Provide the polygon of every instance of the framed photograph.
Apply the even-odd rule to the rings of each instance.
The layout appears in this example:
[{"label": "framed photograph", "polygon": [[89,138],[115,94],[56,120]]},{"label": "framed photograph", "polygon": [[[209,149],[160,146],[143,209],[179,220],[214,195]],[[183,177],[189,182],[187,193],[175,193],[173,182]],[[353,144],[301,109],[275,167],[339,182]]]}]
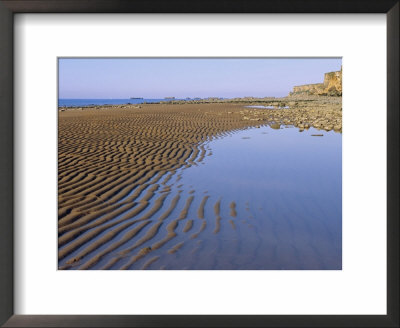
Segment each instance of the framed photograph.
[{"label": "framed photograph", "polygon": [[6,327],[130,327],[149,326],[386,327],[399,327],[398,259],[399,135],[399,1],[245,1],[196,3],[149,1],[0,1],[1,50],[1,218],[0,323]]}]

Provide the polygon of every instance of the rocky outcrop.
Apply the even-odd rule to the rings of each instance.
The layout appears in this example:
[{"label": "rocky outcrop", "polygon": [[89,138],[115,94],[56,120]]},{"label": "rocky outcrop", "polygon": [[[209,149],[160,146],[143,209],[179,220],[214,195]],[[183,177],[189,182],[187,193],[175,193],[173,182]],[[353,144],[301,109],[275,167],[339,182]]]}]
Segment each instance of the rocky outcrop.
[{"label": "rocky outcrop", "polygon": [[307,96],[311,95],[326,96],[342,96],[342,69],[339,71],[325,73],[324,78],[324,83],[311,84],[295,86],[289,96],[303,96],[301,95]]},{"label": "rocky outcrop", "polygon": [[324,77],[324,89],[323,93],[326,95],[341,96],[342,94],[342,69],[339,71],[326,73]]},{"label": "rocky outcrop", "polygon": [[323,91],[324,89],[324,85],[323,83],[319,83],[317,84],[310,84],[297,86],[293,87],[293,92],[290,93],[290,95],[299,95],[303,94],[310,95],[317,95]]}]

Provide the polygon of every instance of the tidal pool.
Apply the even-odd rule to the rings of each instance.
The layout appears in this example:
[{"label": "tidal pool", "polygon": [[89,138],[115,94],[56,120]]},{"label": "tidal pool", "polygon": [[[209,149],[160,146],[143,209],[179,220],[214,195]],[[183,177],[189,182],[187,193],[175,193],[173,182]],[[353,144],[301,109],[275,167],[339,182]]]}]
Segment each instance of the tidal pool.
[{"label": "tidal pool", "polygon": [[[155,196],[151,198],[148,212],[140,215],[148,219],[148,224],[134,223],[138,216],[119,222],[117,217],[110,222],[117,222],[112,229],[122,227],[112,240],[93,250],[89,257],[101,255],[90,269],[130,269],[259,270],[340,270],[342,266],[342,137],[340,133],[321,131],[311,128],[302,132],[292,127],[275,130],[265,125],[225,134],[202,145],[204,152],[190,167],[185,167],[175,172],[169,172],[156,181],[152,182],[149,187],[157,185]],[[145,224],[132,239],[124,239],[126,234],[139,224]],[[84,250],[86,246],[82,247],[60,262],[60,266]],[[105,230],[93,240],[99,240],[110,232]],[[145,188],[137,200],[140,205],[146,192]],[[160,205],[157,211],[152,210],[157,200]],[[81,262],[74,269],[84,268],[85,262]],[[133,226],[125,227],[131,221]]]},{"label": "tidal pool", "polygon": [[[271,106],[255,105],[251,105],[247,106],[243,106],[246,108],[250,108],[267,109],[272,109],[276,108],[275,106]],[[279,107],[276,109],[289,109],[289,106],[285,106],[283,107]]]},{"label": "tidal pool", "polygon": [[[301,132],[296,128],[284,128],[277,130],[265,127],[244,130],[211,142],[208,146],[212,155],[198,165],[183,171],[180,182],[184,189],[195,189],[197,193],[205,193],[211,197],[207,201],[213,205],[220,199],[221,215],[225,231],[220,230],[220,237],[211,236],[218,239],[215,254],[215,269],[341,269],[342,253],[342,137],[340,133],[320,131],[312,128]],[[229,205],[235,203],[236,216],[231,215]],[[215,218],[212,208],[208,208],[210,221]],[[234,223],[237,231],[231,229],[229,219]],[[193,265],[198,268],[202,268],[201,261]],[[322,137],[311,136],[323,134]],[[202,242],[207,245],[207,239]]]}]

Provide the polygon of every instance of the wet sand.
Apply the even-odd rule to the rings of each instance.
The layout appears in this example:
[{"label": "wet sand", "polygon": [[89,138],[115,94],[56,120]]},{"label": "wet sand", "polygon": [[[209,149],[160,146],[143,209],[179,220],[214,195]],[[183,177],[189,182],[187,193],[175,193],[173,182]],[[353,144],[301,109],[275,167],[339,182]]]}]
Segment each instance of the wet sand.
[{"label": "wet sand", "polygon": [[[211,233],[218,234],[221,229],[221,223],[225,221],[235,230],[236,204],[232,199],[228,209],[223,214],[219,200],[212,205],[214,213],[209,213],[210,221],[205,219],[204,209],[208,199],[207,195],[195,195],[196,185],[183,200],[178,192],[168,205],[166,198],[171,192],[170,180],[179,169],[201,164],[205,156],[213,154],[205,146],[205,142],[245,128],[268,124],[272,127],[291,124],[302,130],[311,126],[324,127],[341,131],[341,111],[326,109],[281,109],[269,110],[253,108],[244,108],[243,104],[161,104],[134,106],[114,106],[101,108],[70,109],[59,111],[58,170],[58,225],[59,263],[64,260],[59,269],[90,269],[117,249],[117,254],[107,261],[100,269],[129,269],[137,262],[143,259],[142,269],[159,269],[156,265],[162,256],[170,256],[172,260],[178,261],[179,250],[184,246],[186,241],[195,240],[210,229]],[[195,210],[196,216],[187,215],[194,206],[195,196],[202,200]],[[176,209],[179,200],[183,201],[184,207]],[[170,217],[177,210],[179,215]],[[153,254],[161,249],[163,253]]]}]

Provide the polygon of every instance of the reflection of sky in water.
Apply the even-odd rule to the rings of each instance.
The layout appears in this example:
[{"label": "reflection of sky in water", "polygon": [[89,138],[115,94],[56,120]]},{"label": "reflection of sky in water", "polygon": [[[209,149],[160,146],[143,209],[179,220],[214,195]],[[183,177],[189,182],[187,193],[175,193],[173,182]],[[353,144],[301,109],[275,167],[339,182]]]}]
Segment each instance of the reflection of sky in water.
[{"label": "reflection of sky in water", "polygon": [[299,133],[296,128],[289,128],[277,130],[264,127],[259,129],[249,129],[212,142],[211,147],[213,155],[205,158],[203,164],[183,171],[182,182],[186,180],[195,186],[198,191],[207,190],[211,193],[221,194],[238,193],[266,196],[262,193],[273,193],[279,190],[306,193],[317,188],[328,188],[332,197],[341,198],[341,135],[333,132],[323,132],[324,137],[315,137],[310,134],[322,133],[313,129]]},{"label": "reflection of sky in water", "polygon": [[[341,231],[342,179],[341,134],[310,129],[300,132],[295,128],[287,128],[276,130],[265,127],[244,130],[211,142],[209,146],[212,156],[206,156],[202,163],[183,171],[180,182],[186,190],[190,184],[196,189],[196,193],[200,194],[206,191],[214,201],[220,197],[222,206],[228,208],[230,202],[235,201],[237,205],[238,218],[254,218],[251,223],[258,230],[259,238],[264,239],[258,248],[258,254],[268,253],[272,242],[275,250],[281,248],[294,249],[293,254],[287,251],[283,252],[291,258],[296,254],[297,260],[289,260],[283,264],[278,261],[270,266],[261,265],[260,269],[298,268],[314,268],[341,269]],[[324,264],[316,265],[310,260],[300,260],[304,256],[311,258],[316,256],[323,258]],[[313,134],[323,134],[323,136],[310,136]],[[244,233],[241,238],[246,238]]]},{"label": "reflection of sky in water", "polygon": [[[269,106],[259,105],[250,105],[248,106],[243,106],[246,108],[252,108],[267,109],[272,109],[276,108],[276,107],[268,105]],[[280,107],[278,108],[288,109],[289,107],[290,106],[286,106],[282,107]]]}]

